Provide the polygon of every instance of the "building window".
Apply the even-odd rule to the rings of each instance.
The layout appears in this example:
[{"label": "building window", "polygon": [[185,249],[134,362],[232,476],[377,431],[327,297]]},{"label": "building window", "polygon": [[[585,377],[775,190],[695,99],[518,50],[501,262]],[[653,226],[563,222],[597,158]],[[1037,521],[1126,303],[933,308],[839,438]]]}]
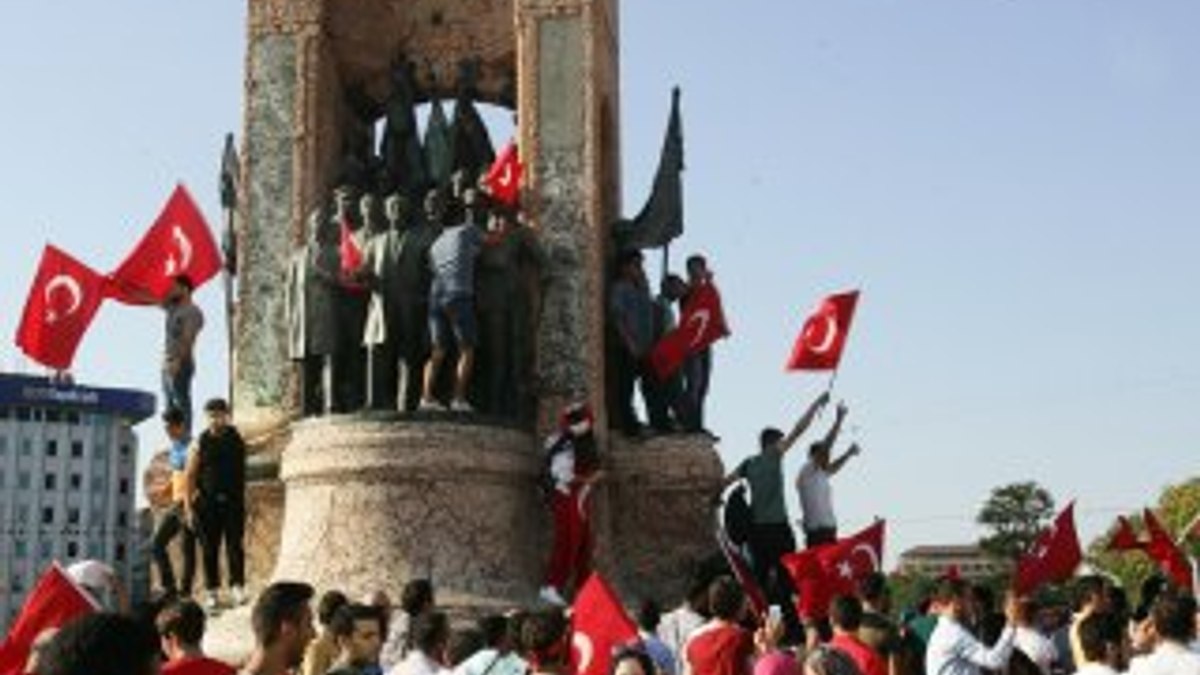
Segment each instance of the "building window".
[{"label": "building window", "polygon": [[78,412],[74,411],[68,411],[65,416],[67,423],[71,425],[76,425],[80,424],[80,416]]},{"label": "building window", "polygon": [[93,509],[91,513],[91,521],[90,521],[93,526],[101,526],[104,519],[103,515],[103,511],[99,509]]},{"label": "building window", "polygon": [[52,524],[54,521],[54,511],[53,507],[48,506],[42,508],[42,513],[41,522],[44,524]]},{"label": "building window", "polygon": [[10,583],[12,594],[21,594],[24,590],[24,583],[22,577],[18,574],[13,573]]},{"label": "building window", "polygon": [[103,557],[103,547],[102,542],[95,540],[91,540],[88,544],[88,557],[98,559]]},{"label": "building window", "polygon": [[82,488],[82,478],[81,474],[77,473],[72,473],[70,476],[70,488],[73,490],[78,490]]},{"label": "building window", "polygon": [[78,508],[73,507],[68,509],[68,525],[78,525],[80,521],[80,512]]},{"label": "building window", "polygon": [[126,512],[122,511],[118,513],[117,523],[118,527],[126,527],[128,523],[128,517]]},{"label": "building window", "polygon": [[127,444],[121,444],[119,452],[121,457],[125,458],[129,457],[131,450],[130,446]]},{"label": "building window", "polygon": [[94,446],[94,455],[97,460],[106,460],[108,448],[106,441],[100,440]]},{"label": "building window", "polygon": [[46,456],[51,457],[56,457],[58,453],[58,449],[57,440],[46,440],[45,451]]},{"label": "building window", "polygon": [[76,440],[71,442],[71,457],[76,458],[82,458],[84,454],[84,446],[83,442],[79,440]]},{"label": "building window", "polygon": [[125,544],[119,542],[116,546],[114,558],[116,562],[121,563],[125,562],[126,550]]},{"label": "building window", "polygon": [[18,504],[16,514],[16,523],[18,526],[22,526],[28,522],[29,518],[29,506],[26,504]]},{"label": "building window", "polygon": [[56,474],[52,473],[48,473],[44,475],[44,489],[48,491],[57,490],[57,478]]},{"label": "building window", "polygon": [[66,548],[68,558],[78,558],[79,548],[78,543],[74,541],[69,541]]},{"label": "building window", "polygon": [[95,495],[103,492],[105,487],[105,478],[103,474],[94,474],[91,482],[92,486],[92,490]]},{"label": "building window", "polygon": [[28,490],[31,486],[31,474],[27,471],[19,471],[18,476],[18,489]]},{"label": "building window", "polygon": [[26,557],[28,553],[27,542],[22,538],[18,538],[14,540],[14,556],[21,558]]},{"label": "building window", "polygon": [[21,455],[28,456],[32,454],[32,439],[28,438],[23,438],[21,445]]},{"label": "building window", "polygon": [[120,478],[119,484],[118,491],[120,495],[127,495],[129,491],[129,482],[127,478]]},{"label": "building window", "polygon": [[11,410],[7,407],[0,407],[0,419],[8,419],[11,414]]},{"label": "building window", "polygon": [[54,409],[47,409],[45,412],[45,421],[50,422],[60,422],[62,418],[60,410]]},{"label": "building window", "polygon": [[16,417],[18,421],[29,421],[31,418],[31,412],[29,408],[24,406],[20,406],[16,408]]},{"label": "building window", "polygon": [[53,542],[48,539],[41,539],[39,543],[39,555],[40,561],[47,561],[53,558]]}]

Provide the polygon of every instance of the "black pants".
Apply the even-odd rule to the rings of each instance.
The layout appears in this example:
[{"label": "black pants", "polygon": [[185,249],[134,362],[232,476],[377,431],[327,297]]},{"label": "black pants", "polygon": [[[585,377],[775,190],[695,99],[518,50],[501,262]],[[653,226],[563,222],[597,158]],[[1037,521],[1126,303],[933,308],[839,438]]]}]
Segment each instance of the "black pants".
[{"label": "black pants", "polygon": [[231,586],[243,586],[245,581],[243,540],[245,521],[245,510],[243,501],[226,498],[223,494],[204,498],[197,507],[198,533],[201,547],[205,588],[211,592],[221,587],[219,553],[223,542],[225,546],[227,569]]},{"label": "black pants", "polygon": [[791,585],[780,559],[784,554],[794,552],[796,548],[795,540],[791,526],[787,523],[754,523],[751,529],[748,542],[753,560],[753,568],[754,574],[767,597],[774,604],[790,604]]},{"label": "black pants", "polygon": [[634,408],[634,399],[635,389],[640,388],[643,399],[648,409],[654,407],[654,398],[653,385],[648,381],[651,376],[646,373],[642,361],[619,345],[614,351],[616,390],[613,414],[615,424],[626,434],[637,434],[642,427]]},{"label": "black pants", "polygon": [[[182,506],[175,503],[162,517],[155,529],[152,539],[152,555],[158,570],[161,587],[170,594],[181,591],[185,596],[192,592],[196,568],[196,535],[184,520]],[[173,539],[182,533],[181,543],[183,563],[181,587],[177,587],[173,568],[167,548]]]},{"label": "black pants", "polygon": [[811,548],[818,545],[837,542],[837,532],[836,527],[818,527],[820,528],[805,529],[805,544],[806,548]]}]

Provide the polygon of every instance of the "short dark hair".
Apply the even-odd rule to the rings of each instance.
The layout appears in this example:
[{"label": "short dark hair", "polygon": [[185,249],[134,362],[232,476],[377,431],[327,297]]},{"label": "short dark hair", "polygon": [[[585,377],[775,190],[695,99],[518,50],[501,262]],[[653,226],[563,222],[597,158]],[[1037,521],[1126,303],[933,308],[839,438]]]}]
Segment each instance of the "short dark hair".
[{"label": "short dark hair", "polygon": [[271,584],[262,591],[254,605],[251,616],[252,628],[257,641],[262,646],[272,645],[278,637],[283,624],[298,622],[314,595],[314,588],[307,583],[282,581]]},{"label": "short dark hair", "polygon": [[778,442],[784,437],[783,432],[777,428],[771,427],[765,427],[760,433],[760,449],[764,450]]},{"label": "short dark hair", "polygon": [[215,412],[228,413],[230,409],[227,401],[222,398],[218,397],[210,399],[205,403],[204,410],[210,413]]},{"label": "short dark hair", "polygon": [[721,576],[714,580],[709,588],[709,609],[715,617],[726,620],[735,620],[744,608],[745,598],[742,588],[729,576]]},{"label": "short dark hair", "polygon": [[1074,586],[1075,594],[1074,592],[1075,607],[1078,609],[1091,598],[1097,596],[1103,596],[1108,582],[1103,576],[1093,574],[1083,576],[1077,579]]},{"label": "short dark hair", "polygon": [[430,607],[434,601],[434,593],[432,583],[427,578],[411,579],[402,590],[400,601],[401,610],[410,616],[415,616]]},{"label": "short dark hair", "polygon": [[685,268],[690,270],[694,265],[701,265],[707,268],[707,260],[705,256],[700,254],[692,254],[685,260]]},{"label": "short dark hair", "polygon": [[485,644],[489,647],[499,647],[508,636],[510,630],[509,626],[510,622],[507,617],[500,615],[487,615],[477,620],[477,626],[479,631],[483,638]]},{"label": "short dark hair", "polygon": [[183,425],[186,421],[186,416],[183,410],[177,407],[172,406],[163,411],[161,415],[161,420],[168,425]]},{"label": "short dark hair", "polygon": [[632,659],[637,661],[645,675],[655,675],[657,669],[654,662],[645,649],[638,646],[626,645],[615,652],[612,657],[610,669],[610,673],[615,673],[620,663],[627,660]]},{"label": "short dark hair", "polygon": [[449,667],[454,668],[482,649],[487,645],[484,634],[477,627],[468,627],[452,630],[449,636],[446,649],[446,658]]},{"label": "short dark hair", "polygon": [[1116,616],[1107,612],[1095,612],[1090,614],[1081,621],[1078,630],[1078,637],[1082,653],[1090,661],[1101,661],[1105,658],[1107,649],[1111,645],[1121,645],[1123,638],[1122,627]]},{"label": "short dark hair", "polygon": [[561,609],[554,608],[532,613],[522,621],[521,638],[521,648],[531,660],[536,661],[542,666],[566,663],[570,653],[563,643],[568,630],[568,622]]},{"label": "short dark hair", "polygon": [[414,620],[411,626],[411,637],[413,646],[428,655],[446,646],[450,633],[449,623],[446,614],[435,611],[418,615]]},{"label": "short dark hair", "polygon": [[840,595],[835,597],[830,606],[830,618],[833,625],[845,631],[854,632],[858,630],[861,625],[863,612],[862,603],[857,597],[850,595]]},{"label": "short dark hair", "polygon": [[637,613],[637,622],[640,628],[646,631],[652,632],[656,631],[661,619],[661,609],[658,603],[654,599],[646,598],[640,603]]},{"label": "short dark hair", "polygon": [[173,282],[183,287],[190,293],[194,290],[195,286],[194,282],[190,276],[186,274],[178,274],[173,277]]},{"label": "short dark hair", "polygon": [[333,635],[340,638],[345,638],[353,635],[356,623],[360,621],[376,621],[382,633],[384,620],[383,613],[379,607],[357,603],[348,603],[336,610],[330,623],[329,628]]},{"label": "short dark hair", "polygon": [[343,592],[336,590],[329,590],[322,594],[318,602],[317,609],[317,618],[319,623],[323,626],[330,627],[337,611],[341,608],[349,604],[349,600]]},{"label": "short dark hair", "polygon": [[858,593],[863,601],[876,604],[882,600],[888,594],[887,578],[882,572],[874,571],[863,577],[858,583]]},{"label": "short dark hair", "polygon": [[1169,589],[1159,595],[1151,610],[1151,615],[1156,632],[1163,638],[1187,644],[1195,638],[1197,603],[1194,597],[1173,589]]},{"label": "short dark hair", "polygon": [[160,649],[159,641],[152,625],[117,613],[99,612],[85,615],[66,624],[45,647],[39,662],[39,673],[46,675],[148,675],[154,671]]},{"label": "short dark hair", "polygon": [[962,598],[969,588],[967,582],[960,578],[943,577],[939,579],[932,595],[936,601],[943,603],[948,602]]},{"label": "short dark hair", "polygon": [[155,620],[156,627],[160,636],[173,636],[185,645],[199,645],[202,639],[205,629],[205,614],[199,604],[189,599],[180,599],[172,602],[160,611]]}]

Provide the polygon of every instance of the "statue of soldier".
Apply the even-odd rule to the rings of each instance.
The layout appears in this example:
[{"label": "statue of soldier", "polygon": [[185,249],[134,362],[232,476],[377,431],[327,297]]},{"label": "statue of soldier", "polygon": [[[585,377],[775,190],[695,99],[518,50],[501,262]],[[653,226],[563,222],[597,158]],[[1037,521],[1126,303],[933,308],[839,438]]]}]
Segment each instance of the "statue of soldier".
[{"label": "statue of soldier", "polygon": [[308,219],[309,240],[294,253],[288,269],[288,277],[285,289],[285,308],[289,333],[289,357],[300,364],[300,394],[302,415],[307,416],[331,413],[336,407],[334,384],[335,373],[334,357],[339,341],[339,323],[337,315],[338,296],[340,292],[338,251],[333,229],[326,211],[322,206],[313,209]]},{"label": "statue of soldier", "polygon": [[[370,290],[362,343],[367,350],[367,372],[366,407],[370,409],[396,410],[398,374],[397,367],[399,322],[396,315],[400,305],[397,277],[404,233],[389,226],[381,210],[378,198],[373,194],[365,194],[360,200],[360,213],[364,224],[363,267],[361,278]],[[400,195],[394,195],[396,199],[404,200]]]},{"label": "statue of soldier", "polygon": [[366,317],[369,292],[360,279],[361,269],[354,266],[352,261],[345,257],[348,251],[340,243],[342,227],[349,227],[353,245],[361,252],[363,247],[364,239],[361,220],[356,209],[357,191],[350,186],[344,185],[335,189],[332,225],[339,230],[340,275],[339,300],[337,304],[340,327],[336,359],[338,375],[334,385],[339,388],[337,412],[347,412],[362,409],[365,400],[366,351],[363,346],[362,339]]},{"label": "statue of soldier", "polygon": [[421,214],[410,227],[405,202],[396,195],[389,197],[385,204],[385,212],[391,228],[403,234],[396,269],[396,323],[398,330],[394,331],[399,352],[400,366],[399,402],[402,410],[411,411],[416,409],[421,398],[423,370],[429,351],[428,320],[428,301],[431,278],[427,260],[428,252],[441,229],[445,211],[445,202],[440,190],[432,189],[426,193]]},{"label": "statue of soldier", "polygon": [[466,172],[469,185],[474,185],[479,177],[495,160],[495,152],[487,128],[474,104],[478,74],[478,63],[473,61],[465,61],[460,64],[454,118],[451,125],[452,170]]},{"label": "statue of soldier", "polygon": [[479,260],[477,281],[477,309],[480,319],[480,355],[479,364],[482,408],[488,413],[524,421],[530,420],[533,414],[531,330],[534,323],[534,283],[544,286],[547,267],[545,254],[534,231],[518,222],[514,213],[499,208],[491,215]]},{"label": "statue of soldier", "polygon": [[404,61],[395,65],[391,73],[392,90],[385,104],[385,125],[380,150],[385,171],[395,187],[411,199],[417,199],[427,182],[424,156],[422,151],[414,107],[416,96],[411,62]]}]

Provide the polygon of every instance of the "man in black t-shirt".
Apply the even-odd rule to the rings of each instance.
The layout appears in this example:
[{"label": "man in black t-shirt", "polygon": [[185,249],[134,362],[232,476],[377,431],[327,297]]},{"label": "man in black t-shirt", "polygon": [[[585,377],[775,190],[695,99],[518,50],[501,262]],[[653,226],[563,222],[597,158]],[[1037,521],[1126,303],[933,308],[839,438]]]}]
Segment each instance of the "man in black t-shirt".
[{"label": "man in black t-shirt", "polygon": [[205,607],[211,610],[217,608],[217,596],[221,583],[218,555],[223,541],[225,546],[231,598],[234,605],[245,603],[243,541],[245,517],[245,471],[246,451],[244,442],[236,428],[229,423],[229,406],[225,400],[216,398],[205,404],[208,426],[197,438],[187,469],[188,500],[187,515],[198,534],[202,551],[202,564],[206,590]]}]

